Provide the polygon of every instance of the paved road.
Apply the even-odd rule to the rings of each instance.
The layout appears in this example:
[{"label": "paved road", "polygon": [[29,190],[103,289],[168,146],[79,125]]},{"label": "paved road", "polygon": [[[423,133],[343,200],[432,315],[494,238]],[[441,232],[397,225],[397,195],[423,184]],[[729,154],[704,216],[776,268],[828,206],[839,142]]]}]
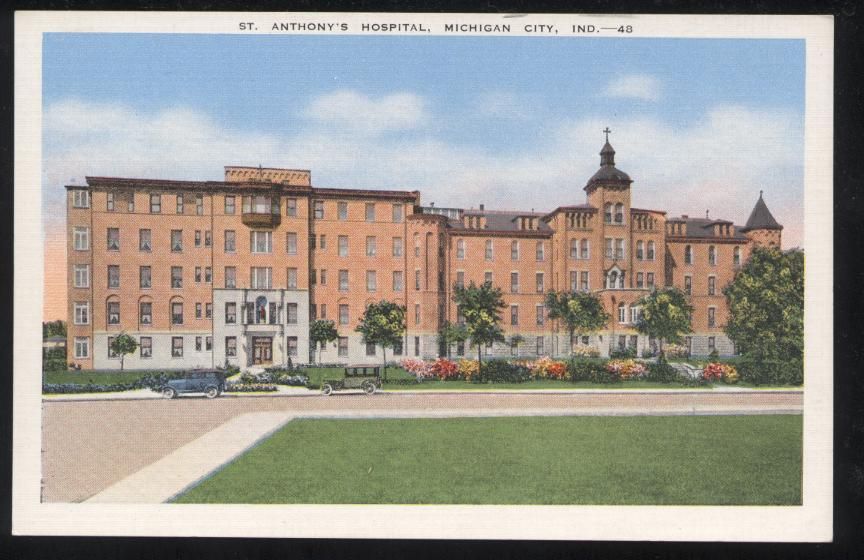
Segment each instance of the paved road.
[{"label": "paved road", "polygon": [[800,412],[804,395],[799,391],[703,392],[635,392],[617,391],[575,394],[378,394],[370,397],[360,394],[297,398],[269,397],[219,399],[187,398],[172,400],[154,400],[43,402],[43,502],[78,502],[87,498],[198,438],[234,417],[248,412],[359,411],[390,410],[463,410],[467,411],[529,409],[535,414],[544,409],[559,411],[567,410],[580,414],[712,414]]}]

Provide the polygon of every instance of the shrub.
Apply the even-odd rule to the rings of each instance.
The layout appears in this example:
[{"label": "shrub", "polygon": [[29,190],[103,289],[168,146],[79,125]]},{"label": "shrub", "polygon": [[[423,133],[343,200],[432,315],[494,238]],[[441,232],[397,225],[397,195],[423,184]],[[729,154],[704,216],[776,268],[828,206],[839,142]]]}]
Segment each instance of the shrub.
[{"label": "shrub", "polygon": [[443,357],[439,357],[429,368],[432,374],[440,380],[449,380],[456,379],[459,375],[458,366],[455,362]]},{"label": "shrub", "polygon": [[457,364],[457,370],[460,377],[467,381],[471,381],[478,375],[479,369],[479,362],[476,360],[461,359]]},{"label": "shrub", "polygon": [[707,381],[722,381],[729,384],[736,383],[739,377],[738,373],[735,367],[731,365],[717,362],[712,362],[707,364],[703,370],[703,378]]},{"label": "shrub", "polygon": [[309,380],[309,376],[291,373],[294,371],[300,371],[286,368],[276,367],[271,368],[267,368],[264,372],[259,374],[243,373],[240,378],[240,384],[270,384],[294,386],[306,386]]},{"label": "shrub", "polygon": [[658,359],[658,361],[648,365],[648,370],[644,377],[646,380],[656,382],[667,383],[681,381],[682,377],[680,373],[663,359]]},{"label": "shrub", "polygon": [[638,378],[643,377],[647,370],[645,365],[632,359],[628,359],[626,360],[610,360],[606,365],[607,371],[614,372],[618,374],[622,380]]},{"label": "shrub", "polygon": [[577,346],[572,353],[573,357],[597,357],[601,354],[597,348],[590,346]]},{"label": "shrub", "polygon": [[664,353],[667,358],[684,358],[689,357],[689,353],[687,348],[685,345],[673,344],[669,344],[664,347]]},{"label": "shrub", "polygon": [[531,363],[521,363],[513,364],[518,366],[527,367],[530,371],[532,376],[536,379],[556,379],[561,380],[567,378],[567,366],[564,362],[552,360],[550,357],[543,357]]},{"label": "shrub", "polygon": [[645,348],[642,352],[641,357],[644,358],[652,358],[656,356],[657,356],[657,352],[653,349],[649,348]]},{"label": "shrub", "polygon": [[746,356],[738,363],[738,372],[742,381],[756,385],[801,385],[803,381],[803,361],[799,359],[782,360],[772,359],[762,359]]},{"label": "shrub", "polygon": [[60,384],[47,384],[43,384],[42,392],[45,394],[63,394],[86,393],[119,392],[140,388],[133,383],[117,384],[96,384],[92,383],[82,384],[72,384],[68,383]]},{"label": "shrub", "polygon": [[532,377],[529,369],[523,365],[511,363],[505,360],[491,360],[483,364],[483,376],[486,381],[493,383],[521,383],[529,381]]},{"label": "shrub", "polygon": [[716,362],[719,358],[719,354],[716,348],[709,353],[708,357],[712,362]]},{"label": "shrub", "polygon": [[273,392],[277,391],[276,385],[259,383],[236,383],[232,382],[226,384],[225,392]]},{"label": "shrub", "polygon": [[582,381],[596,383],[611,383],[620,381],[620,377],[616,375],[611,375],[606,370],[603,364],[594,361],[582,359],[573,359],[568,362],[567,367],[569,377],[571,381],[575,382]]},{"label": "shrub", "polygon": [[401,361],[400,364],[406,371],[414,375],[417,379],[430,378],[434,376],[431,370],[431,364],[423,360],[414,358],[408,358]]},{"label": "shrub", "polygon": [[637,352],[634,347],[627,347],[623,349],[615,349],[610,352],[610,358],[617,359],[629,359],[636,358]]}]

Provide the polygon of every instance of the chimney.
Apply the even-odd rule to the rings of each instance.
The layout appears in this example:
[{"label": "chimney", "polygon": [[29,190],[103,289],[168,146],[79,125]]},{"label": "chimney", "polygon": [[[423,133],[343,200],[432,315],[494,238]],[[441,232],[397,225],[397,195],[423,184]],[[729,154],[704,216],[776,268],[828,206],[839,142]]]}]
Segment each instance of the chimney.
[{"label": "chimney", "polygon": [[482,211],[485,209],[485,205],[484,204],[480,204],[479,206],[479,210]]},{"label": "chimney", "polygon": [[686,220],[687,219],[690,217],[687,215],[682,215],[681,217]]}]

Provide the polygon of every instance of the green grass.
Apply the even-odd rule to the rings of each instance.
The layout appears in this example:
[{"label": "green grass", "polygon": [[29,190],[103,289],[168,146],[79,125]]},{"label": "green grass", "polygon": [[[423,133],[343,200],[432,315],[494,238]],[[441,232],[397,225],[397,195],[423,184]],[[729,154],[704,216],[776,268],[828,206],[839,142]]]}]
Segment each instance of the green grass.
[{"label": "green grass", "polygon": [[[640,380],[632,380],[609,384],[585,382],[572,382],[564,380],[537,380],[520,383],[487,383],[481,384],[464,381],[446,381],[431,380],[413,385],[384,384],[383,388],[387,390],[443,390],[466,391],[485,391],[506,389],[510,390],[597,389],[651,389],[655,390],[670,389],[684,389],[689,388],[679,383],[663,383]],[[711,385],[697,387],[692,389],[712,389]]]},{"label": "green grass", "polygon": [[445,419],[297,420],[174,501],[181,503],[271,503],[538,504],[617,504],[792,505],[801,503],[802,417],[797,415],[763,415],[753,416],[635,417],[522,417]]},{"label": "green grass", "polygon": [[45,373],[46,383],[53,384],[86,384],[90,383],[97,384],[131,383],[148,374],[157,373],[151,370],[123,371],[92,371],[83,370],[79,371],[58,371]]}]

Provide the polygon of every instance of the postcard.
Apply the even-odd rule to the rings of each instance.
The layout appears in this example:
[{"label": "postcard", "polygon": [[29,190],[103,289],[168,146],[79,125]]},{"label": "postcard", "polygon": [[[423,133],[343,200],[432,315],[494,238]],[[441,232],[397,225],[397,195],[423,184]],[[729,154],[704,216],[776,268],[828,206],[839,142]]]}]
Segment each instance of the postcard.
[{"label": "postcard", "polygon": [[20,12],[16,15],[15,303],[13,532],[22,535],[113,535],[362,538],[752,541],[830,541],[832,537],[832,186],[833,20],[828,16],[708,16],[471,14]]}]

